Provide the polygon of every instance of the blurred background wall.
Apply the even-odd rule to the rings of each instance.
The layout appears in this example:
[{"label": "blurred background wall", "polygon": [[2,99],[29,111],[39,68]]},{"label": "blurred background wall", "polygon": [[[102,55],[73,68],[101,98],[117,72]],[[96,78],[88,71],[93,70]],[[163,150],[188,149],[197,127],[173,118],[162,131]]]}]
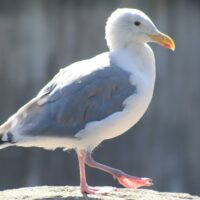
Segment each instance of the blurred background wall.
[{"label": "blurred background wall", "polygon": [[[78,60],[89,58],[107,49],[104,37],[104,30],[105,22],[110,13],[119,7],[132,7],[141,9],[151,17],[160,30],[172,36],[176,42],[177,50],[173,52],[152,44],[155,53],[157,62],[157,78],[154,96],[150,107],[140,122],[126,134],[112,140],[106,141],[98,147],[94,153],[94,157],[99,161],[121,169],[133,175],[151,177],[154,181],[153,189],[164,191],[187,192],[200,195],[200,79],[200,1],[190,0],[142,0],[56,0],[0,0],[0,122],[2,123],[20,107],[37,94],[39,90],[60,68]],[[0,151],[0,190],[27,186],[47,185],[79,185],[79,176],[76,156],[73,150],[69,153],[58,150],[52,152],[33,148],[24,149],[13,147]],[[119,186],[112,177],[102,172],[92,169],[88,169],[88,180],[91,185],[110,185]]]}]

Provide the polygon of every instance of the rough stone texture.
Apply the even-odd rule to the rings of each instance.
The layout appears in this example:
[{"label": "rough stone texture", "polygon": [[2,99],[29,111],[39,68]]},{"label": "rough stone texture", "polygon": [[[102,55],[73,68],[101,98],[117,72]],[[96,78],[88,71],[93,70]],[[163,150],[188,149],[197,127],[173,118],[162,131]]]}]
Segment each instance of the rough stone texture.
[{"label": "rough stone texture", "polygon": [[80,193],[79,187],[67,186],[61,186],[57,187],[53,186],[44,186],[40,187],[33,187],[16,189],[1,191],[0,194],[0,200],[87,200],[87,199],[91,200],[95,199],[95,200],[99,199],[106,200],[200,200],[200,197],[196,196],[192,196],[188,194],[184,193],[173,193],[159,192],[151,190],[143,189],[134,190],[126,189],[117,189],[110,193],[106,195],[89,195],[87,196]]}]

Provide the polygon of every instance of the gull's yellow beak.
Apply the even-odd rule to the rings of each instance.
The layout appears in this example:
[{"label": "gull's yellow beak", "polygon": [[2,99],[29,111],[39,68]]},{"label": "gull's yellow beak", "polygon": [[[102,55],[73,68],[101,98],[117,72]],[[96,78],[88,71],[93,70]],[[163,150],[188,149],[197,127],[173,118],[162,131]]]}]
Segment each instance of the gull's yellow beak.
[{"label": "gull's yellow beak", "polygon": [[175,49],[175,44],[172,38],[165,34],[160,32],[160,33],[155,35],[151,34],[148,34],[148,35],[152,40],[153,41],[166,48],[168,48],[172,50],[173,52]]}]

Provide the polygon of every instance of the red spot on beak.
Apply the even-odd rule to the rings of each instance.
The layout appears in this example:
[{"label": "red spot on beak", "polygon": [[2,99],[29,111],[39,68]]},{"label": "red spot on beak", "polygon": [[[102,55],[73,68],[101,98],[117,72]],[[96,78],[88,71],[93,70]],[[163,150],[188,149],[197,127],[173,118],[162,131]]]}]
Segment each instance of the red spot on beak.
[{"label": "red spot on beak", "polygon": [[169,44],[165,44],[164,47],[169,48],[171,48]]}]

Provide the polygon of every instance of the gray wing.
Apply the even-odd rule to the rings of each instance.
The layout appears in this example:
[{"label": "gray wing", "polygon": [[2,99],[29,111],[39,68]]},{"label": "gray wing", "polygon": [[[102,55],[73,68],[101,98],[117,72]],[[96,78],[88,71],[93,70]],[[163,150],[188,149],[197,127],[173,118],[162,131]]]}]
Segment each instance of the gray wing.
[{"label": "gray wing", "polygon": [[[84,128],[87,123],[101,120],[116,112],[123,110],[123,102],[127,97],[136,92],[136,87],[130,84],[130,74],[124,71],[120,68],[116,66],[110,65],[98,69],[87,75],[77,78],[73,78],[68,69],[63,70],[48,84],[40,92],[33,102],[24,106],[16,117],[18,117],[18,124],[16,128],[23,134],[28,136],[59,137],[72,137],[77,133]],[[70,75],[70,80],[74,80],[63,85],[60,80],[67,80]]]}]

